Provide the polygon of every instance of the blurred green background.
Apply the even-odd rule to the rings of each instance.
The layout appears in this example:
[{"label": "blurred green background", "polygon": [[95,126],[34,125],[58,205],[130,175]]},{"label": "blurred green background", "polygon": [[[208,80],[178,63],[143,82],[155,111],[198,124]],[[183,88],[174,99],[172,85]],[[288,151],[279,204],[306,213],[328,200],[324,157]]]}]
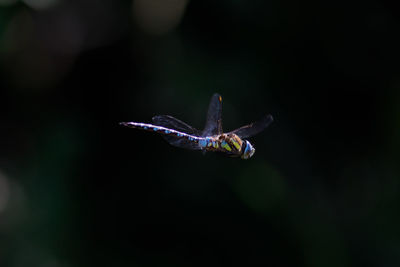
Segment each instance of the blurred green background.
[{"label": "blurred green background", "polygon": [[[370,0],[362,1],[277,1],[101,0],[0,0],[0,267],[145,266],[304,266],[310,267],[351,266],[400,266],[400,168],[397,160],[400,147],[400,9],[389,1]],[[170,114],[200,129],[203,127],[208,101],[215,91],[224,97],[223,126],[227,132],[271,113],[276,120],[267,130],[251,139],[257,149],[254,157],[246,161],[179,149],[168,145],[160,136],[118,126],[119,121],[150,121],[154,114]]]}]

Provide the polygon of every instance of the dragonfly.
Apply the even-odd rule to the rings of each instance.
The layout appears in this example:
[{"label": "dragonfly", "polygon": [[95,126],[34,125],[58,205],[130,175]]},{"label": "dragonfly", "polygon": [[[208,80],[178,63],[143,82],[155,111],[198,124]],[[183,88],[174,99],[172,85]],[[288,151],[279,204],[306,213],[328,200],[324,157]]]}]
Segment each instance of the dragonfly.
[{"label": "dragonfly", "polygon": [[273,122],[273,118],[271,114],[266,115],[257,121],[239,128],[230,132],[224,133],[222,127],[222,97],[217,92],[211,98],[207,114],[204,130],[200,131],[180,120],[170,115],[157,115],[152,118],[153,123],[129,122],[120,122],[120,125],[133,128],[159,133],[170,144],[177,147],[194,150],[218,152],[230,157],[239,157],[243,159],[248,159],[254,155],[255,149],[251,143],[245,139],[253,136],[261,132],[269,126]]}]

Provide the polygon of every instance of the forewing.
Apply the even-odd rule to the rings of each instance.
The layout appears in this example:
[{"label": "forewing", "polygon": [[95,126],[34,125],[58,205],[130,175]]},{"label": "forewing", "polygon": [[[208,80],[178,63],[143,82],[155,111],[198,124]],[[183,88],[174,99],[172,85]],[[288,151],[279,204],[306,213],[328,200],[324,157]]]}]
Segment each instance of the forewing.
[{"label": "forewing", "polygon": [[162,126],[168,128],[169,128],[183,132],[191,135],[195,135],[197,136],[201,133],[196,129],[187,124],[180,120],[172,116],[166,115],[157,115],[152,118],[153,121],[155,125]]},{"label": "forewing", "polygon": [[[155,125],[161,126],[179,131],[190,135],[199,136],[200,132],[196,129],[178,119],[168,115],[157,115],[152,118]],[[181,136],[169,135],[162,135],[163,138],[170,144],[177,147],[189,149],[194,150],[200,150],[199,144],[193,141]]]},{"label": "forewing", "polygon": [[239,128],[231,132],[237,135],[241,138],[247,138],[255,135],[261,132],[269,126],[269,124],[273,122],[273,118],[272,115],[265,115],[261,120]]},{"label": "forewing", "polygon": [[207,114],[207,117],[205,127],[202,133],[202,136],[207,136],[218,135],[223,133],[222,126],[222,118],[221,120],[222,112],[222,98],[219,94],[215,93],[211,98]]}]

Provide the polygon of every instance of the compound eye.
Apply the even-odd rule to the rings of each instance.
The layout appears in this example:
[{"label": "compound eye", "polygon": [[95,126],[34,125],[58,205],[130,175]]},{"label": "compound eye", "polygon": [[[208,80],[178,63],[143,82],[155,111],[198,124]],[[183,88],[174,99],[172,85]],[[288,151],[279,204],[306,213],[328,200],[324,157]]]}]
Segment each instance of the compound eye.
[{"label": "compound eye", "polygon": [[243,153],[241,157],[244,159],[248,159],[248,158],[252,157],[255,151],[255,150],[249,141],[246,140],[244,144],[244,148]]}]

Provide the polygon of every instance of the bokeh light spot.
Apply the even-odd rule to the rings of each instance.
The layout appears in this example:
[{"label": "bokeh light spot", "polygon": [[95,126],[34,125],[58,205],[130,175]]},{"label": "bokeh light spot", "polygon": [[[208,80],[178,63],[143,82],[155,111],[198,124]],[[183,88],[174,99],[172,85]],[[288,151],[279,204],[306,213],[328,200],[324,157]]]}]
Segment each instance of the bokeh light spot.
[{"label": "bokeh light spot", "polygon": [[141,29],[147,33],[157,35],[162,35],[167,33],[175,28],[179,23],[183,15],[188,1],[186,0],[135,0],[133,3],[133,14],[134,18]]},{"label": "bokeh light spot", "polygon": [[49,8],[54,6],[60,1],[58,0],[23,0],[23,2],[29,6],[34,9],[41,10]]},{"label": "bokeh light spot", "polygon": [[63,79],[72,66],[81,47],[82,36],[78,24],[72,14],[63,14],[56,16],[43,16],[39,17],[28,11],[22,10],[15,14],[8,25],[3,38],[2,51],[3,60],[2,64],[6,74],[7,80],[21,88],[34,88],[41,90],[52,87]]}]

